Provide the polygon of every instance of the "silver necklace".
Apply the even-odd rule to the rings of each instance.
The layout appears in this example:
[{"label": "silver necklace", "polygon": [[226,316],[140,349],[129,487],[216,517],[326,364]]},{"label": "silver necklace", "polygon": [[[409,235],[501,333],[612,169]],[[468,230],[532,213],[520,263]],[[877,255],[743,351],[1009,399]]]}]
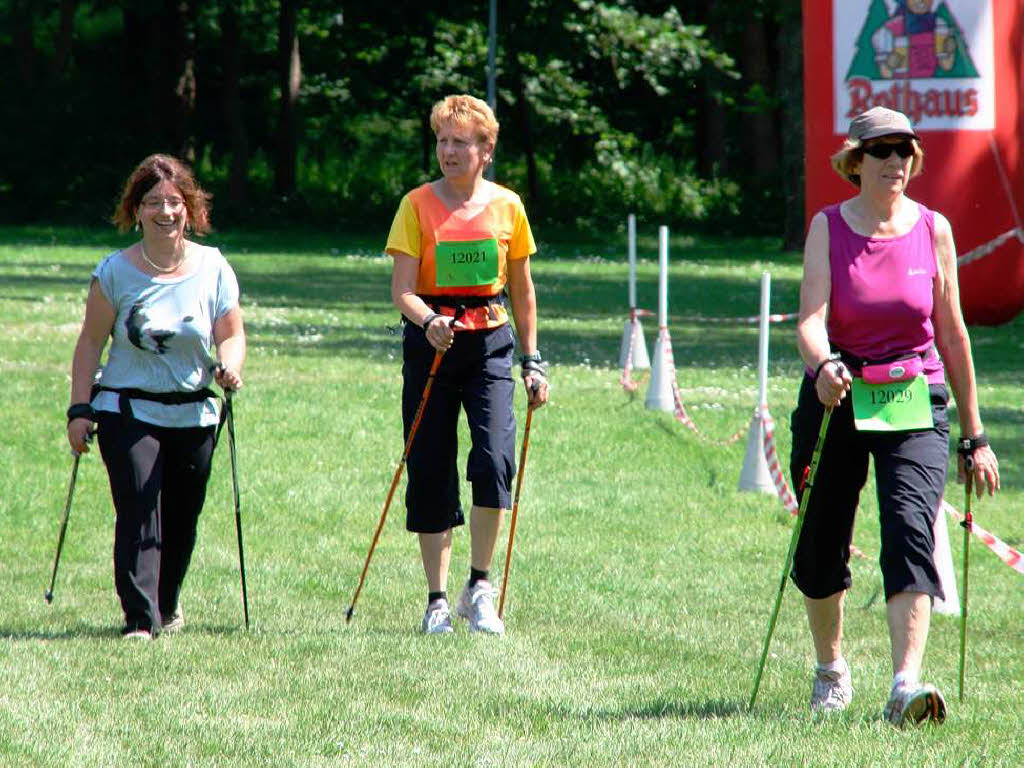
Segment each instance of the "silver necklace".
[{"label": "silver necklace", "polygon": [[175,264],[169,267],[163,267],[153,262],[148,256],[145,246],[144,241],[140,241],[140,244],[142,256],[146,263],[156,270],[161,273],[169,273],[174,271],[179,268],[185,259],[184,248],[181,257],[179,257]]}]

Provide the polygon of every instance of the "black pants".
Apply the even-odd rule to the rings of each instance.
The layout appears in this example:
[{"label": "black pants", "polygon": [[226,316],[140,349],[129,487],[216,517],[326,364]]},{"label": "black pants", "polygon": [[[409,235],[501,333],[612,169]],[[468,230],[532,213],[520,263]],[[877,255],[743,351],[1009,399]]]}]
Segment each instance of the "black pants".
[{"label": "black pants", "polygon": [[213,427],[181,428],[160,427],[112,413],[98,413],[99,448],[108,472],[116,516],[113,554],[115,585],[124,613],[127,630],[142,629],[158,632],[164,616],[169,617],[177,606],[180,591],[196,542],[198,519],[204,503],[215,443]]},{"label": "black pants", "polygon": [[[859,432],[854,425],[851,396],[847,396],[832,413],[813,490],[798,541],[791,576],[802,593],[813,599],[822,599],[850,587],[853,580],[848,562],[860,492],[867,479],[869,455],[874,460],[881,540],[880,563],[886,600],[903,591],[923,592],[941,600],[944,596],[933,557],[934,542],[933,527],[942,500],[946,477],[949,429],[946,386],[933,384],[929,388],[934,426],[930,429],[904,432]],[[811,376],[804,376],[797,407],[792,416],[791,476],[798,490],[805,468],[810,462],[824,410],[817,397]]]},{"label": "black pants", "polygon": [[[464,515],[459,496],[459,479],[457,465],[459,412],[466,411],[472,445],[467,458],[466,478],[472,485],[472,504],[482,507],[508,509],[511,505],[511,484],[515,474],[515,420],[512,408],[515,384],[511,373],[514,336],[508,323],[494,329],[457,332],[453,346],[444,356],[407,461],[408,481],[406,496],[406,530],[418,533],[437,533],[464,524]],[[403,347],[403,420],[406,439],[419,406],[435,352],[418,326],[406,323]]]}]

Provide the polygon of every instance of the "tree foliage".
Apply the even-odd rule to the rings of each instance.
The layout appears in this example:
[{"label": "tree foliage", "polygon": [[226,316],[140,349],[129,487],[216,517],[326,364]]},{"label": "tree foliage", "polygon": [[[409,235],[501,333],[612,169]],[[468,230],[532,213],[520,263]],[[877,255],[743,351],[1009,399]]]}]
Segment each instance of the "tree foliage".
[{"label": "tree foliage", "polygon": [[[9,140],[0,145],[0,211],[7,220],[71,218],[98,221],[107,216],[124,176],[145,155],[158,150],[178,154],[196,164],[202,182],[213,190],[220,225],[235,221],[334,224],[387,222],[404,190],[437,174],[428,112],[434,100],[452,91],[485,94],[488,0],[370,3],[309,0],[0,0],[0,54],[10,75],[0,81],[0,101]],[[496,178],[523,194],[534,219],[568,227],[619,225],[629,210],[653,220],[720,227],[739,223],[741,210],[753,198],[777,213],[785,196],[779,184],[764,184],[778,168],[763,159],[782,155],[780,123],[785,110],[776,79],[784,59],[775,39],[798,0],[756,0],[737,10],[732,4],[664,3],[643,0],[519,0],[498,5],[497,112],[501,125]],[[780,222],[762,212],[754,226],[780,231]]]}]

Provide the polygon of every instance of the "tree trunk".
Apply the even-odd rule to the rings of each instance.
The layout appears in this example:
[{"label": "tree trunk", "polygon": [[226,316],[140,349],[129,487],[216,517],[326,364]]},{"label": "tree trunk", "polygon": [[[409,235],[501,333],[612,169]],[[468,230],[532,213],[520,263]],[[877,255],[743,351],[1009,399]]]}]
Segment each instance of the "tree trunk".
[{"label": "tree trunk", "polygon": [[[719,96],[724,92],[722,75],[713,68],[705,67],[698,83],[698,96],[700,107],[697,113],[695,131],[698,173],[705,178],[723,175],[728,169],[726,148],[729,144],[726,134],[726,111]],[[693,10],[694,18],[706,25],[706,38],[717,47],[724,48],[722,42],[724,31],[723,10],[714,4],[701,5]]]},{"label": "tree trunk", "polygon": [[224,78],[223,111],[228,133],[231,161],[228,188],[228,203],[230,208],[241,212],[246,207],[248,200],[249,141],[245,123],[240,81],[242,69],[242,51],[241,28],[238,0],[225,0],[221,14],[221,20]]},{"label": "tree trunk", "polygon": [[275,168],[275,191],[282,196],[293,196],[296,190],[297,166],[297,105],[301,80],[301,62],[297,32],[298,0],[281,0],[279,20],[278,49],[279,82],[281,89],[281,100],[279,106]]},{"label": "tree trunk", "polygon": [[528,200],[532,208],[537,209],[541,207],[540,187],[537,169],[536,155],[532,132],[529,112],[530,106],[525,91],[524,83],[521,76],[516,79],[517,89],[516,112],[519,132],[526,161],[527,169]]},{"label": "tree trunk", "polygon": [[197,87],[195,67],[196,42],[191,20],[193,16],[190,0],[168,0],[166,17],[170,20],[172,47],[170,51],[173,70],[169,73],[173,81],[174,104],[171,118],[172,142],[180,158],[191,164],[196,160],[196,139],[193,127]]},{"label": "tree trunk", "polygon": [[61,0],[59,11],[59,20],[52,71],[55,77],[63,73],[69,59],[72,46],[75,13],[79,0]]},{"label": "tree trunk", "polygon": [[34,17],[30,10],[24,8],[19,19],[13,23],[12,40],[15,53],[17,71],[26,94],[34,93],[36,86],[36,51],[34,43]]},{"label": "tree trunk", "polygon": [[780,28],[779,45],[778,94],[781,100],[781,142],[780,175],[783,185],[784,208],[783,231],[783,249],[799,249],[803,247],[806,226],[804,208],[805,203],[804,190],[805,175],[804,154],[803,66],[802,23],[800,0],[785,0]]},{"label": "tree trunk", "polygon": [[[764,177],[777,172],[778,164],[779,140],[775,122],[776,118],[775,112],[762,108],[748,114],[745,121],[747,129],[740,132],[750,167],[757,176]],[[759,85],[762,94],[771,96],[776,90],[769,53],[767,20],[762,14],[751,18],[743,29],[741,60],[745,82],[752,85]]]}]

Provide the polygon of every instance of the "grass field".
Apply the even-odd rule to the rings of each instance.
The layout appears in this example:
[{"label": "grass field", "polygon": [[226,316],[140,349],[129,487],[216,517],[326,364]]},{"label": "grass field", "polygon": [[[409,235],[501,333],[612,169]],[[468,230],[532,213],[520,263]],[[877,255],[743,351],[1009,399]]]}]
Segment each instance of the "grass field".
[{"label": "grass field", "polygon": [[[240,277],[249,342],[247,385],[235,404],[252,629],[243,629],[228,447],[218,451],[194,562],[184,590],[185,632],[149,643],[123,642],[111,566],[112,510],[105,472],[96,450],[83,458],[53,604],[44,603],[72,463],[64,435],[69,368],[92,266],[120,242],[104,231],[0,229],[0,406],[6,418],[0,445],[0,766],[246,765],[633,766],[927,765],[1014,766],[1024,764],[1021,688],[1024,678],[1024,580],[975,541],[971,559],[971,619],[966,702],[957,703],[958,618],[935,616],[924,673],[946,693],[951,712],[944,726],[899,733],[880,720],[892,675],[876,557],[879,550],[873,484],[865,492],[854,541],[868,559],[854,559],[845,644],[857,694],[848,712],[817,722],[807,712],[813,656],[800,598],[789,586],[755,710],[745,709],[793,523],[774,496],[736,491],[745,445],[718,446],[644,406],[621,391],[616,366],[626,302],[624,248],[545,243],[534,265],[540,308],[540,345],[552,364],[553,401],[534,418],[502,639],[470,636],[462,624],[446,639],[417,634],[426,594],[415,541],[406,531],[400,493],[393,505],[352,624],[343,619],[401,450],[399,337],[388,295],[390,266],[375,241],[301,236],[217,237]],[[771,240],[673,240],[670,295],[673,315],[742,316],[757,314],[760,272],[773,273],[773,312],[796,310],[800,255],[779,253]],[[1024,542],[1021,373],[1024,368],[1024,321],[972,330],[985,424],[999,455],[1004,491],[975,505],[977,521],[1018,549]],[[757,326],[675,322],[670,325],[679,381],[689,413],[709,436],[722,439],[747,423],[756,400]],[[791,323],[772,326],[768,396],[784,458],[800,369]],[[641,241],[640,304],[656,309],[654,237]],[[457,593],[468,569],[468,535],[458,531],[449,592]],[[962,488],[950,482],[947,499],[962,509]],[[954,529],[953,553],[959,575],[962,536]],[[493,570],[501,578],[504,537]]]}]

